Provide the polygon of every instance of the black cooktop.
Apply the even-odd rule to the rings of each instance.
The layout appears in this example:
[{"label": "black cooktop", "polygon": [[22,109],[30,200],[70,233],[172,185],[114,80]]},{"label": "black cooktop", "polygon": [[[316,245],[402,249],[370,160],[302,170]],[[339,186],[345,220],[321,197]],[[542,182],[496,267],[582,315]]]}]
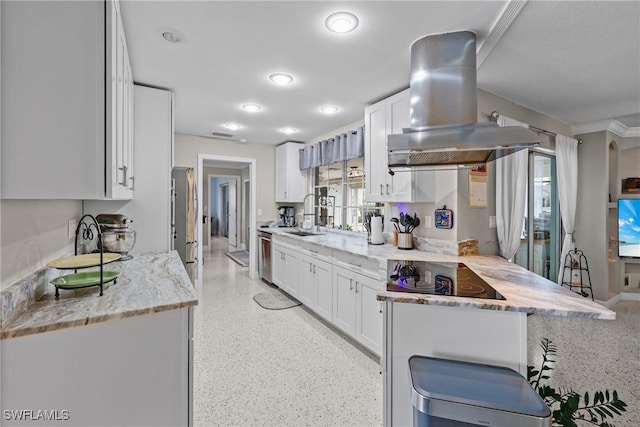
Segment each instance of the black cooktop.
[{"label": "black cooktop", "polygon": [[445,262],[440,263],[423,261],[399,260],[388,260],[387,267],[387,290],[390,291],[453,296],[504,300],[505,298],[501,295],[491,286],[463,263]]}]

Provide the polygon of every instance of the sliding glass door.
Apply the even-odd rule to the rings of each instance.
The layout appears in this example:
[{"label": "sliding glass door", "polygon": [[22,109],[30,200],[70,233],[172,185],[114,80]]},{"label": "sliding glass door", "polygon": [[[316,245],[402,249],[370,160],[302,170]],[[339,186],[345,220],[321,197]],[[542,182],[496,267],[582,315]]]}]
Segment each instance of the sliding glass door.
[{"label": "sliding glass door", "polygon": [[557,189],[556,164],[555,157],[532,151],[529,155],[528,174],[527,201],[525,207],[525,218],[520,247],[515,257],[515,262],[541,276],[556,282],[559,265],[561,235],[559,207]]}]

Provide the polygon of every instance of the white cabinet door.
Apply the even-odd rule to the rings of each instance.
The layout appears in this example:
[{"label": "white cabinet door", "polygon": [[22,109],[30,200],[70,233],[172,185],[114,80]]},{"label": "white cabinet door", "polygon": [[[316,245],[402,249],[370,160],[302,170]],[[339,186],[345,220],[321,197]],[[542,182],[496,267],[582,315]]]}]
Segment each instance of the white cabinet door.
[{"label": "white cabinet door", "polygon": [[315,310],[316,302],[316,277],[314,271],[314,262],[312,258],[307,255],[301,255],[299,262],[299,276],[300,284],[299,289],[300,291],[298,299],[307,306]]},{"label": "white cabinet door", "polygon": [[381,101],[365,109],[365,165],[366,187],[366,200],[371,202],[376,201],[386,201],[386,174],[387,156],[386,137],[387,133],[386,126],[386,118],[385,101]]},{"label": "white cabinet door", "polygon": [[304,144],[291,142],[288,142],[275,148],[275,201],[289,203],[302,203],[306,192],[306,176],[299,168],[299,149],[304,147]]},{"label": "white cabinet door", "polygon": [[284,248],[281,246],[276,244],[272,244],[272,280],[273,284],[283,289],[286,281],[287,280]]},{"label": "white cabinet door", "polygon": [[341,267],[334,266],[333,271],[333,324],[350,335],[355,337],[355,274]]},{"label": "white cabinet door", "polygon": [[392,177],[388,172],[388,154],[387,135],[392,134],[402,134],[404,128],[410,127],[410,101],[409,90],[407,89],[375,104],[365,109],[365,148],[366,200],[370,202],[435,202],[435,183],[433,171],[397,171]]},{"label": "white cabinet door", "polygon": [[333,290],[332,281],[332,265],[326,261],[314,260],[314,271],[316,283],[316,299],[315,312],[328,321],[332,321]]},{"label": "white cabinet door", "polygon": [[[115,154],[117,129],[131,133],[132,126],[124,127],[133,109],[130,105],[125,112],[122,100],[133,92],[124,90],[126,69],[130,69],[126,45],[118,51],[116,39],[125,40],[115,1],[92,2],[2,2],[2,37],[11,41],[11,49],[2,50],[2,118],[1,197],[8,199],[51,199],[92,200],[109,198],[132,199],[132,192],[122,185],[112,186],[118,182]],[[119,57],[125,68],[115,67]]]},{"label": "white cabinet door", "polygon": [[285,274],[284,290],[290,295],[297,298],[299,293],[300,280],[299,275],[299,260],[297,251],[286,249],[284,251],[284,264]]},{"label": "white cabinet door", "polygon": [[[408,128],[410,124],[410,108],[409,89],[385,99],[386,117],[386,126],[387,134],[403,134],[403,128]],[[386,173],[387,185],[386,192],[387,190],[388,201],[409,201],[413,200],[413,190],[412,185],[413,171],[399,171],[392,176]],[[387,167],[389,158],[385,157],[385,170]],[[385,150],[385,155],[387,154],[387,150]]]},{"label": "white cabinet door", "polygon": [[356,279],[356,330],[355,337],[360,343],[364,345],[376,354],[381,355],[382,349],[382,335],[383,327],[382,302],[376,299],[376,295],[379,289],[379,284],[374,280],[363,275],[357,274]]}]

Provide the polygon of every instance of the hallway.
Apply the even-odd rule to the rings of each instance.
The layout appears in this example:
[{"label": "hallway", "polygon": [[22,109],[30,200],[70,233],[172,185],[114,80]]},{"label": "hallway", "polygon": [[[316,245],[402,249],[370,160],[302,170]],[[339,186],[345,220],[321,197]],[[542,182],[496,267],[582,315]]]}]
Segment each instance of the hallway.
[{"label": "hallway", "polygon": [[253,295],[266,290],[268,285],[258,280],[248,279],[248,268],[240,266],[226,256],[227,240],[219,237],[213,237],[209,252],[204,252],[203,284],[197,288],[199,303],[195,310],[194,325],[195,352],[194,359],[194,422],[196,426],[373,426],[382,424],[382,380],[379,363],[358,349],[302,307],[273,311],[263,309],[252,300]]}]

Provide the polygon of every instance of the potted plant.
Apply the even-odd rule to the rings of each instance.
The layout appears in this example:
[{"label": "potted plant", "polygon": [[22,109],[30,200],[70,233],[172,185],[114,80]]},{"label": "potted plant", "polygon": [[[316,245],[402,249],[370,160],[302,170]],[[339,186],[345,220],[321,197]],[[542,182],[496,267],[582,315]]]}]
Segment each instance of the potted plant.
[{"label": "potted plant", "polygon": [[615,427],[606,420],[615,417],[626,411],[627,404],[618,397],[617,391],[610,392],[607,390],[581,394],[569,388],[555,389],[544,382],[550,378],[549,371],[553,370],[551,364],[556,361],[551,358],[557,354],[557,348],[550,339],[542,338],[541,343],[543,360],[539,370],[532,366],[528,366],[528,372],[527,379],[531,385],[538,393],[552,411],[553,426],[573,427],[583,425],[594,425],[602,427]]}]

